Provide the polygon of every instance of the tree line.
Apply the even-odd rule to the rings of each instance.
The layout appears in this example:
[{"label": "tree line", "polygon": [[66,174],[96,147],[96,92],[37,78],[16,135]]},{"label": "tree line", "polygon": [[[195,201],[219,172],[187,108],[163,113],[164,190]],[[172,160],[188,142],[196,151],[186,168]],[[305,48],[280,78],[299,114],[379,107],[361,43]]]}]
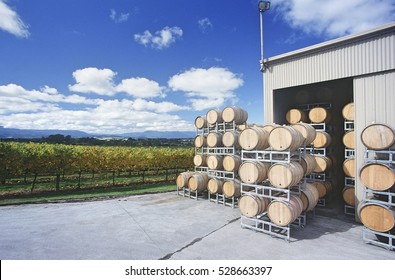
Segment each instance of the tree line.
[{"label": "tree line", "polygon": [[31,143],[29,142],[37,143],[60,144],[70,145],[103,146],[112,146],[135,147],[149,147],[153,146],[160,147],[189,147],[193,146],[193,139],[187,139],[177,138],[173,139],[165,138],[107,138],[85,137],[80,137],[76,138],[69,135],[55,134],[46,137],[36,138],[4,138],[0,139],[0,142],[10,142]]}]

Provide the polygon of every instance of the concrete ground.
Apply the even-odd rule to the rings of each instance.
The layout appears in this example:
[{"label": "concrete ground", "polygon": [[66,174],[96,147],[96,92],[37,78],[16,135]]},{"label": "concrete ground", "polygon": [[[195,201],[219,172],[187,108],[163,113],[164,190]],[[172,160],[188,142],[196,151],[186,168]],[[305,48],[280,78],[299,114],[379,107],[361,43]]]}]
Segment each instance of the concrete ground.
[{"label": "concrete ground", "polygon": [[98,260],[140,260],[168,259],[189,260],[223,259],[258,260],[262,259],[277,260],[311,259],[318,260],[364,260],[379,259],[395,260],[395,252],[365,243],[362,239],[362,226],[356,223],[349,217],[332,217],[317,210],[315,216],[309,214],[306,227],[300,230],[291,230],[291,238],[290,242],[248,229],[243,229],[240,224],[240,214],[238,210],[201,199],[197,201],[171,193],[133,196],[125,198],[86,202],[38,204],[0,207],[0,259],[5,260],[21,259],[28,260],[40,259],[44,260],[81,259]]}]

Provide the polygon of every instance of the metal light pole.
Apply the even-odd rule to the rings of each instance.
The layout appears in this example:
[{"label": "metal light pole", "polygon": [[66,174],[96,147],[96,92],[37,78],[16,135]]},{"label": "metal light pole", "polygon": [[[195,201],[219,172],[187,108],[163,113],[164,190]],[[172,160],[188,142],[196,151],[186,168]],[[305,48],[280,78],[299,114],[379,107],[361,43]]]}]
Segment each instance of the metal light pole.
[{"label": "metal light pole", "polygon": [[261,66],[260,71],[264,73],[267,68],[267,66],[264,61],[264,37],[263,18],[263,13],[266,11],[270,9],[270,2],[268,1],[259,1],[258,4],[258,8],[260,15],[260,23],[261,49],[261,55],[260,64]]}]

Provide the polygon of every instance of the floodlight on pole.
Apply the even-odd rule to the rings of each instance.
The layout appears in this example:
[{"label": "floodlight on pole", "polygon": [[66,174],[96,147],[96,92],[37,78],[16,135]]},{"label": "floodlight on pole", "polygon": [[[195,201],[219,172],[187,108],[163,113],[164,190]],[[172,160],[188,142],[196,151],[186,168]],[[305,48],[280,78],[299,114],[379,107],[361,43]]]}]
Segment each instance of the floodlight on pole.
[{"label": "floodlight on pole", "polygon": [[260,15],[260,22],[261,48],[261,58],[260,62],[261,68],[260,67],[261,72],[265,72],[265,71],[267,68],[267,66],[264,61],[264,37],[263,18],[263,13],[268,10],[270,9],[270,2],[268,1],[259,1],[258,4],[258,8]]}]

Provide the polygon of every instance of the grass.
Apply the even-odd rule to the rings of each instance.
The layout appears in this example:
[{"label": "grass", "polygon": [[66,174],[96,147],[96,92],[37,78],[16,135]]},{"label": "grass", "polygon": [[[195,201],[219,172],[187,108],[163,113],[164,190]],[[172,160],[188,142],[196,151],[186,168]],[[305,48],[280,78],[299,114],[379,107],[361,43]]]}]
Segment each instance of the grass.
[{"label": "grass", "polygon": [[154,193],[174,191],[176,188],[174,183],[165,182],[165,183],[148,184],[140,185],[119,186],[101,187],[96,187],[80,189],[66,190],[62,190],[58,192],[45,192],[15,195],[5,197],[0,200],[0,206],[33,203],[41,203],[73,201],[82,201],[98,199],[102,199],[128,196],[132,195]]},{"label": "grass", "polygon": [[0,206],[33,203],[63,202],[66,201],[81,201],[120,197],[139,194],[166,192],[176,190],[175,181],[176,175],[183,170],[173,170],[168,172],[162,171],[146,171],[142,177],[141,172],[130,173],[130,172],[119,173],[113,178],[111,173],[107,173],[97,174],[93,177],[91,173],[86,173],[81,176],[80,186],[78,186],[78,178],[75,174],[63,176],[60,181],[59,187],[59,191],[55,191],[55,176],[39,176],[32,193],[31,188],[33,177],[9,179],[5,184],[0,185]]}]

